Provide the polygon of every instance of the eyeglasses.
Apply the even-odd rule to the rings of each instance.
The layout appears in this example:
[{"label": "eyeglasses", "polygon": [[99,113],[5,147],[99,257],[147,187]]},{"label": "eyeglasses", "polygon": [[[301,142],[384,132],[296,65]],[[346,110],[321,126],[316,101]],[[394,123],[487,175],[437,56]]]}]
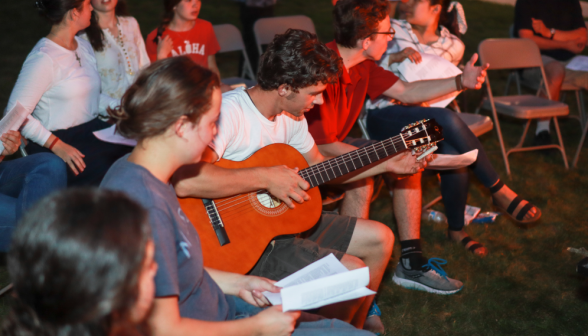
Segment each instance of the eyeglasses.
[{"label": "eyeglasses", "polygon": [[372,35],[373,34],[384,34],[388,35],[389,34],[391,38],[393,38],[396,32],[395,31],[392,27],[391,27],[389,32],[372,32],[368,37]]}]

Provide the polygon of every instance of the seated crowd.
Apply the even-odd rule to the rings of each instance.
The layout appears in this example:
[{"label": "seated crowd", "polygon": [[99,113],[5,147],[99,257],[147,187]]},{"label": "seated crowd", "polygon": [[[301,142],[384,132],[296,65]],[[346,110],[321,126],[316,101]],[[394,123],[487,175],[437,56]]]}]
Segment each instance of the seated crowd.
[{"label": "seated crowd", "polygon": [[[281,306],[272,306],[262,292],[280,292],[275,282],[332,253],[349,270],[369,266],[369,289],[377,292],[391,257],[395,239],[390,227],[369,218],[369,207],[376,185],[382,178],[393,193],[393,210],[397,222],[401,254],[392,279],[399,286],[444,295],[458,293],[464,283],[447,276],[434,259],[425,258],[421,246],[421,173],[434,158],[406,151],[334,180],[328,187],[346,191],[338,213],[322,212],[308,231],[269,240],[257,262],[245,275],[206,267],[201,236],[181,206],[179,198],[217,199],[266,190],[291,210],[311,201],[311,185],[298,168],[284,166],[229,168],[219,162],[244,161],[270,144],[291,145],[310,167],[400,134],[404,126],[421,119],[435,119],[443,129],[444,140],[438,143],[438,154],[461,154],[477,149],[477,161],[466,168],[440,171],[441,189],[448,217],[447,237],[481,258],[490,252],[464,232],[469,168],[491,194],[494,204],[514,220],[526,224],[539,220],[542,210],[522,198],[502,182],[478,139],[452,109],[429,107],[434,99],[483,86],[488,65],[476,66],[477,53],[463,65],[463,73],[453,78],[408,82],[397,68],[404,60],[419,64],[424,54],[437,55],[456,65],[461,65],[465,47],[459,37],[468,29],[461,5],[445,0],[345,0],[333,1],[334,41],[324,44],[309,32],[293,29],[277,35],[259,58],[256,86],[233,89],[221,82],[215,55],[220,49],[211,24],[199,18],[201,0],[163,0],[165,10],[161,24],[143,40],[137,21],[128,14],[125,0],[36,0],[37,9],[52,24],[49,34],[39,40],[25,61],[6,108],[6,113],[19,103],[29,112],[22,128],[0,135],[0,252],[8,252],[8,270],[14,285],[14,304],[1,332],[10,335],[39,334],[58,335],[359,335],[385,332],[374,295],[326,306],[307,312],[282,312]],[[551,50],[576,37],[575,54],[586,45],[586,27],[553,26],[547,39],[544,22],[517,13],[519,35],[535,39],[542,49]],[[119,134],[138,143],[135,147],[101,141],[92,133],[114,126]],[[348,136],[365,104],[369,141]],[[552,52],[554,58],[543,57],[547,69],[561,67],[564,60]],[[3,161],[23,146],[28,156]],[[561,85],[564,77],[547,76]],[[565,73],[566,78],[587,76]]]}]

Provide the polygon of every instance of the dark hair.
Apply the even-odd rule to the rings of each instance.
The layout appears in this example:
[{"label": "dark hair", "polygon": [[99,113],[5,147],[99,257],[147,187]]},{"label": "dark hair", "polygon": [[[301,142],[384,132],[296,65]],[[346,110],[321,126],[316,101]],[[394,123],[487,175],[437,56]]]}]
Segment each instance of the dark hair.
[{"label": "dark hair", "polygon": [[196,64],[186,56],[178,56],[155,62],[141,72],[139,76],[122,97],[121,106],[116,109],[108,109],[108,113],[117,120],[117,129],[124,137],[140,140],[158,135],[163,133],[182,116],[187,116],[192,123],[196,124],[202,115],[210,109],[213,89],[220,87],[220,81],[217,75],[211,71]]},{"label": "dark hair", "polygon": [[163,0],[164,8],[164,12],[162,21],[158,27],[156,36],[153,41],[158,44],[158,38],[162,36],[163,33],[167,27],[173,19],[174,15],[174,8],[183,0]]},{"label": "dark hair", "polygon": [[44,17],[53,25],[61,23],[67,12],[73,9],[81,9],[81,8],[85,0],[36,0],[35,4],[37,8],[40,15]]},{"label": "dark hair", "polygon": [[319,41],[316,35],[302,30],[288,29],[283,35],[278,33],[260,58],[258,70],[258,83],[261,89],[268,91],[277,89],[281,84],[287,84],[295,93],[298,89],[314,85],[320,82],[326,84],[335,82],[342,73],[342,61],[335,51],[329,48]]},{"label": "dark hair", "polygon": [[137,301],[139,293],[138,283],[144,260],[146,244],[152,238],[146,212],[142,207],[120,192],[92,189],[70,189],[46,197],[24,216],[13,236],[8,258],[8,270],[14,286],[15,295],[12,309],[2,329],[2,335],[130,335],[141,334],[149,330],[141,330],[130,321],[130,314]]},{"label": "dark hair", "polygon": [[438,24],[443,26],[447,28],[449,32],[458,37],[461,37],[461,33],[459,31],[459,27],[457,19],[458,14],[457,13],[457,8],[454,7],[452,11],[448,13],[448,10],[451,0],[427,0],[430,2],[430,6],[441,5],[440,15]]},{"label": "dark hair", "polygon": [[[104,47],[104,32],[100,27],[98,21],[98,16],[94,10],[91,17],[90,26],[85,29],[88,39],[92,46],[94,50],[99,52],[103,51]],[[126,0],[118,0],[117,4],[115,8],[115,16],[130,16],[127,7]]]},{"label": "dark hair", "polygon": [[388,8],[389,4],[388,0],[339,0],[336,4],[333,10],[335,38],[336,43],[344,47],[353,48],[356,46],[358,40],[368,38],[372,33],[377,32],[379,23],[386,18],[389,12]]}]

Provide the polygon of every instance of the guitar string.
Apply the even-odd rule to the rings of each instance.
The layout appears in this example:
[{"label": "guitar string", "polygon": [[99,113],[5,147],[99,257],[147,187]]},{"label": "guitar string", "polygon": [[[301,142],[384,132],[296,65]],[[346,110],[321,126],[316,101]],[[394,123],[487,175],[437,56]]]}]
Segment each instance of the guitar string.
[{"label": "guitar string", "polygon": [[[342,157],[335,158],[335,165],[341,172],[341,164],[345,165],[346,170],[350,172],[349,168],[347,168],[347,164],[353,160],[359,159],[363,165],[363,161],[366,157],[371,163],[370,153],[367,153],[367,149],[364,148],[365,154],[359,154],[356,152],[354,156],[349,155],[350,159],[346,161],[346,159]],[[220,212],[225,211],[229,208],[241,203],[240,201],[244,198],[248,198],[249,196],[240,194],[232,197],[221,202],[217,203],[217,210]],[[330,169],[334,174],[335,170],[333,167],[332,160],[327,160],[315,168],[314,166],[310,170],[318,183],[318,179],[316,177],[317,173],[322,175],[319,175],[323,181],[322,173],[325,173],[330,178],[328,173]],[[383,150],[387,155],[386,146],[391,146],[383,143],[391,141],[386,140],[379,143],[371,145],[375,151],[373,154],[375,154],[377,160],[381,159],[377,153],[378,150]],[[307,169],[300,171],[301,177],[306,177],[312,185],[314,183],[310,178],[311,176]],[[257,190],[256,194],[268,194],[267,190],[262,192],[258,191]],[[329,163],[329,168],[325,163]]]},{"label": "guitar string", "polygon": [[[310,180],[311,184],[314,184],[310,178],[311,177],[308,168],[309,168],[313,176],[318,174],[324,173],[328,175],[328,167],[323,163],[328,162],[331,167],[331,171],[335,171],[332,169],[331,160],[328,160],[313,166],[307,168],[300,171],[301,174],[308,174],[307,178]],[[341,165],[345,165],[350,162],[357,159],[361,160],[366,157],[371,162],[369,158],[369,153],[357,155],[354,156],[349,155],[351,159],[347,161],[341,157],[334,158],[336,163],[335,166],[341,170]],[[232,197],[216,203],[217,209],[221,210],[220,208],[225,205],[228,205],[244,197],[248,197],[241,194]],[[387,152],[383,143],[388,141],[388,139],[371,146],[376,150],[383,150]],[[350,172],[349,168],[345,167],[348,173]],[[376,152],[376,156],[379,160],[379,157]],[[315,180],[317,180],[315,176]]]},{"label": "guitar string", "polygon": [[[229,209],[237,210],[239,209],[238,205],[248,202],[249,195],[241,195],[240,197],[234,196],[231,200],[227,199],[220,203],[217,203],[217,212],[223,212],[223,218],[228,214]],[[354,156],[349,153],[350,160],[340,157],[335,158],[335,166],[341,171],[340,167],[343,163],[345,165],[352,161],[357,159],[361,160],[367,158],[371,163],[370,153],[360,154],[356,152]],[[333,165],[328,161],[330,168],[323,164],[319,167],[314,168],[314,166],[309,170],[315,175],[324,173],[328,175],[328,169],[334,172]],[[376,150],[382,150],[387,153],[385,146],[390,146],[390,144],[386,145],[385,142],[391,142],[386,140],[376,144],[370,145]],[[302,175],[308,174],[307,178],[310,179],[310,174],[307,169],[300,171]],[[254,193],[261,194],[269,194],[269,192],[261,190]],[[378,161],[379,160],[379,156],[376,151],[374,153]],[[345,167],[348,172],[349,172],[349,168]],[[319,181],[315,176],[315,180]],[[387,140],[394,140],[392,138]],[[324,180],[321,175],[321,179]]]},{"label": "guitar string", "polygon": [[[230,206],[220,209],[219,210],[217,206],[218,213],[223,212],[223,218],[228,218],[241,212],[237,210],[243,209],[241,208],[246,207],[246,212],[254,209],[248,205],[248,199],[243,200],[244,197],[248,198],[248,195],[253,193],[249,193],[242,197],[238,197],[241,199],[236,199],[233,201],[234,204]],[[360,154],[354,157],[350,156],[351,160],[359,159],[367,157],[370,162],[369,155],[366,150],[366,155]],[[385,150],[386,145],[380,145],[386,141],[386,140],[379,143],[371,145],[375,148],[377,148],[374,146],[378,145],[379,149],[384,149],[384,152],[387,154],[386,148]],[[264,190],[260,190],[254,193],[261,194],[268,194],[270,193]],[[328,174],[326,164],[321,171]],[[308,169],[306,169],[300,172],[304,174],[308,172]],[[346,161],[342,158],[344,164],[348,163],[351,161]],[[340,163],[337,162],[337,166],[340,170]],[[330,170],[334,170],[329,162]],[[316,175],[316,172],[313,168],[311,171]],[[377,160],[379,160],[379,157],[375,151]],[[321,174],[320,167],[319,166],[317,169]],[[241,202],[234,203],[234,202],[238,200]],[[334,161],[339,161],[339,156],[336,160]],[[392,138],[387,140],[393,140]],[[395,142],[391,142],[392,145]],[[211,205],[207,208],[212,207]],[[396,143],[401,143],[400,141]],[[315,175],[315,181],[316,177]]]}]

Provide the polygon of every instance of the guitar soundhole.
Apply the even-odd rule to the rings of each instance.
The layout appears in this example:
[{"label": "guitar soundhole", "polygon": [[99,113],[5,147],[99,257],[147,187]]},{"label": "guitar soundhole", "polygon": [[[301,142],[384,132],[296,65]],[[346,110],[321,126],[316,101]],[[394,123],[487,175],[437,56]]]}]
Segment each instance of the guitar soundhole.
[{"label": "guitar soundhole", "polygon": [[258,193],[250,193],[249,196],[250,203],[253,205],[254,209],[263,215],[268,216],[277,216],[282,214],[288,209],[285,203],[268,193],[264,192]]}]

